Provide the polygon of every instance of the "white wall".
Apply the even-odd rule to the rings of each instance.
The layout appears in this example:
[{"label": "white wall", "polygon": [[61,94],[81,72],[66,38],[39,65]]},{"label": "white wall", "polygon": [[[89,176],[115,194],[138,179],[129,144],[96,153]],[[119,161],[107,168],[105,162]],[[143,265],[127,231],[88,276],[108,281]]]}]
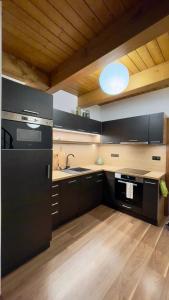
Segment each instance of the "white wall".
[{"label": "white wall", "polygon": [[[78,104],[78,97],[67,92],[61,90],[54,94],[53,95],[53,106],[56,110],[57,109],[71,113],[74,113]],[[89,108],[85,108],[88,109],[90,111],[90,115],[91,119],[98,120],[100,120],[101,116],[100,115],[100,107],[98,106],[93,106]]]},{"label": "white wall", "polygon": [[160,112],[165,112],[169,117],[169,88],[164,88],[166,89],[163,89],[140,95],[133,97],[128,98],[116,102],[101,106],[101,120],[104,121],[122,118],[135,116],[139,115],[155,113]]}]

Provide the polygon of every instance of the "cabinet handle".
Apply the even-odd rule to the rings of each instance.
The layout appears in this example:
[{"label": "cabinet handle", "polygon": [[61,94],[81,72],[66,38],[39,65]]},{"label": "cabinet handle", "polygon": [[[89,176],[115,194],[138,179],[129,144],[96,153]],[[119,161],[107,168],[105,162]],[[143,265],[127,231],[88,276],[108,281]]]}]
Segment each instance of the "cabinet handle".
[{"label": "cabinet handle", "polygon": [[132,208],[126,205],[122,204],[122,207],[129,209],[130,209]]},{"label": "cabinet handle", "polygon": [[71,184],[77,182],[77,180],[71,180],[73,181],[69,181],[68,184]]},{"label": "cabinet handle", "polygon": [[59,186],[59,185],[53,185],[52,188],[60,187]]},{"label": "cabinet handle", "polygon": [[60,212],[56,211],[52,213],[50,214],[53,215],[54,215],[59,213]]},{"label": "cabinet handle", "polygon": [[50,178],[50,164],[48,164],[47,169],[47,176],[49,180]]},{"label": "cabinet handle", "polygon": [[84,178],[89,179],[93,178],[93,176],[89,176]]},{"label": "cabinet handle", "polygon": [[86,132],[86,130],[82,129],[76,129],[79,131]]},{"label": "cabinet handle", "polygon": [[55,128],[63,128],[63,126],[61,125],[54,125]]},{"label": "cabinet handle", "polygon": [[60,203],[56,202],[51,205],[53,206],[58,205]]},{"label": "cabinet handle", "polygon": [[146,184],[156,185],[156,183],[154,182],[145,181]]},{"label": "cabinet handle", "polygon": [[55,194],[53,194],[52,197],[56,197],[60,195],[57,193]]},{"label": "cabinet handle", "polygon": [[157,140],[159,141],[150,141],[150,143],[161,143],[161,141]]},{"label": "cabinet handle", "polygon": [[94,132],[96,131],[92,132],[94,134],[101,134],[98,132]]},{"label": "cabinet handle", "polygon": [[25,109],[24,108],[23,112],[34,114],[39,115],[39,112],[29,110]]},{"label": "cabinet handle", "polygon": [[103,182],[103,180],[101,178],[100,180],[96,180],[97,183]]},{"label": "cabinet handle", "polygon": [[136,139],[130,139],[127,141],[132,142],[138,142],[140,140]]},{"label": "cabinet handle", "polygon": [[102,176],[103,174],[104,173],[101,173],[97,174],[97,176]]}]

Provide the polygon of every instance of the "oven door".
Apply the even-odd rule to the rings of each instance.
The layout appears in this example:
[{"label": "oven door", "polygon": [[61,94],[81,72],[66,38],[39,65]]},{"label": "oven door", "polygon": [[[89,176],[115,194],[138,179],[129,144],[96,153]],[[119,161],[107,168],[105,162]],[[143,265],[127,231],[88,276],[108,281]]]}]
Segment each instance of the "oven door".
[{"label": "oven door", "polygon": [[[142,208],[143,196],[143,183],[139,182],[134,182],[127,180],[119,179],[115,179],[115,198],[118,203],[125,208],[130,208],[134,210],[134,207],[139,209],[137,210],[139,210]],[[131,199],[126,197],[126,190],[127,182],[129,182],[133,183],[133,198]]]},{"label": "oven door", "polygon": [[23,122],[10,120],[2,119],[1,128],[1,148],[4,149],[51,149],[52,147],[52,138],[51,140],[52,132],[52,128],[49,126],[36,124],[27,122]]}]

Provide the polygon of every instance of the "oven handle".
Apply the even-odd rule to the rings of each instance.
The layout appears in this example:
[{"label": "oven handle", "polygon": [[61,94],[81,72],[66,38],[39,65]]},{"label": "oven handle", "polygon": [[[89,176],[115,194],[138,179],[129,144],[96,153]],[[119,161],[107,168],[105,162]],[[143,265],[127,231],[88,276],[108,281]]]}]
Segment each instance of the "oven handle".
[{"label": "oven handle", "polygon": [[[126,181],[118,180],[119,184],[120,183],[128,184],[127,183]],[[135,183],[133,183],[132,182],[133,186],[137,186],[137,184]]]}]

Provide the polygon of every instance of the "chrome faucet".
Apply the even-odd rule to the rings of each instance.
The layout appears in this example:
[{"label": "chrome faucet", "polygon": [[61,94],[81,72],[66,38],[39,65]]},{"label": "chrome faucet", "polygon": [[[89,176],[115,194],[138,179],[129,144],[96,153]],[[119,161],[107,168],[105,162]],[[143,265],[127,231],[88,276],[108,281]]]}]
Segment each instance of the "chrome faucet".
[{"label": "chrome faucet", "polygon": [[69,159],[70,156],[75,157],[74,154],[68,154],[66,157],[66,169],[70,168],[69,163],[68,165]]}]

